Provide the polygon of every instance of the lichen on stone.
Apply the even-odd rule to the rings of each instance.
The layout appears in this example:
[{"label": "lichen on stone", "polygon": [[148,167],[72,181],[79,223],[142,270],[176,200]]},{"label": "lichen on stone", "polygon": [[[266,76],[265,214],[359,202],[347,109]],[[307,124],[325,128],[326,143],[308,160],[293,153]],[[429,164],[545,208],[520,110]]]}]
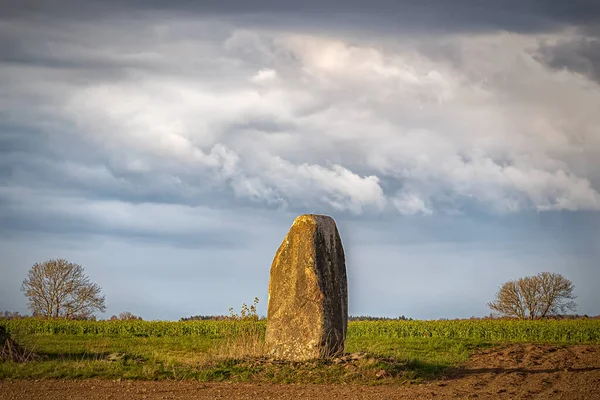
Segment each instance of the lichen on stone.
[{"label": "lichen on stone", "polygon": [[308,214],[297,217],[274,257],[270,275],[266,343],[272,355],[277,358],[297,361],[334,356],[343,353],[347,328],[348,310],[347,280],[343,247],[334,219],[328,216]]}]

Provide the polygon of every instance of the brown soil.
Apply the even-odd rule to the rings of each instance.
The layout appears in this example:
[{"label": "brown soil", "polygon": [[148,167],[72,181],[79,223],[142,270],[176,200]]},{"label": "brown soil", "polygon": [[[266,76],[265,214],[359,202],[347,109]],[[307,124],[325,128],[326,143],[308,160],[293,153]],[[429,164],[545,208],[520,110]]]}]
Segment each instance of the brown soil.
[{"label": "brown soil", "polygon": [[565,347],[515,344],[499,349],[493,349],[477,353],[462,367],[451,371],[442,379],[423,384],[367,386],[339,385],[276,385],[212,383],[162,381],[158,382],[133,382],[101,380],[61,381],[52,380],[32,381],[23,380],[11,381],[0,381],[0,399],[23,400],[43,399],[48,400],[78,399],[87,400],[111,399],[118,400],[143,399],[153,400],[164,399],[294,399],[431,399],[459,398],[496,399],[600,399],[600,346],[577,345]]}]

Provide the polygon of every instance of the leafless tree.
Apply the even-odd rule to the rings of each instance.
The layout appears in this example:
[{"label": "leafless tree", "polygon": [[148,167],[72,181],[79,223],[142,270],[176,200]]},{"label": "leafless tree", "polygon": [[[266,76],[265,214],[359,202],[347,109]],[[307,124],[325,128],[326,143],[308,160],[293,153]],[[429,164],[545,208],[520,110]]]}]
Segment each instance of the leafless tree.
[{"label": "leafless tree", "polygon": [[27,318],[27,316],[26,315],[22,315],[18,312],[4,311],[2,312],[0,312],[0,319],[20,319]]},{"label": "leafless tree", "polygon": [[540,287],[540,316],[543,317],[553,315],[563,314],[569,311],[576,311],[577,305],[573,300],[577,297],[573,294],[574,286],[571,281],[565,278],[560,274],[544,272],[537,276]]},{"label": "leafless tree", "polygon": [[34,316],[50,318],[60,318],[77,319],[90,318],[95,311],[105,312],[105,297],[101,295],[101,288],[87,277],[82,266],[77,264],[71,263],[63,259],[56,259],[34,264],[23,283],[21,289],[28,299],[30,308]]},{"label": "leafless tree", "polygon": [[141,316],[137,316],[132,313],[128,311],[123,311],[125,312],[121,312],[118,316],[114,315],[110,317],[110,320],[114,321],[123,320],[142,320]]},{"label": "leafless tree", "polygon": [[494,301],[487,304],[491,309],[500,315],[522,319],[534,319],[557,315],[576,310],[574,287],[571,281],[560,274],[543,272],[535,276],[526,277],[504,283],[498,292]]}]

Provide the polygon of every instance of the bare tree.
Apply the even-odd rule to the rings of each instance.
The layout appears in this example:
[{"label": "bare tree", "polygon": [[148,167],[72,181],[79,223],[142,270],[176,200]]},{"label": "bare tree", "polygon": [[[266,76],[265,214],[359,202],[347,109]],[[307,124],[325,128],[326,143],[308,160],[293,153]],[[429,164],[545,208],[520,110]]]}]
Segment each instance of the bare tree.
[{"label": "bare tree", "polygon": [[487,304],[494,311],[505,316],[516,317],[520,319],[527,319],[527,307],[517,281],[509,281],[502,286],[496,295],[496,300]]},{"label": "bare tree", "polygon": [[134,314],[128,311],[123,311],[125,312],[121,312],[118,316],[116,315],[111,316],[109,320],[113,321],[124,320],[142,320],[142,317],[134,315]]},{"label": "bare tree", "polygon": [[577,297],[573,294],[574,288],[572,282],[561,275],[556,273],[543,272],[537,275],[540,288],[540,317],[544,317],[552,315],[564,314],[569,311],[576,311],[577,305],[573,300]]},{"label": "bare tree", "polygon": [[23,283],[21,289],[29,300],[29,307],[34,315],[49,318],[62,318],[75,319],[90,318],[95,311],[105,312],[105,297],[101,295],[101,288],[87,277],[82,266],[77,264],[71,263],[63,259],[57,259],[34,264]]},{"label": "bare tree", "polygon": [[536,319],[576,310],[576,303],[572,300],[577,297],[573,294],[574,288],[572,282],[560,274],[543,272],[535,276],[526,277],[504,283],[498,292],[494,301],[487,304],[491,309],[500,315],[522,319]]},{"label": "bare tree", "polygon": [[27,316],[26,315],[22,315],[18,312],[4,311],[2,312],[0,312],[0,319],[20,319],[27,318]]}]

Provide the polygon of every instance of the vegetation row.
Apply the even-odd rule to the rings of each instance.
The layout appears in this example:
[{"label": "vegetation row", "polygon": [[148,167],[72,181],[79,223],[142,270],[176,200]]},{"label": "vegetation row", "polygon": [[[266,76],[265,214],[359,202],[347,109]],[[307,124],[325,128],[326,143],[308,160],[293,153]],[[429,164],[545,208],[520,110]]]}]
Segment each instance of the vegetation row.
[{"label": "vegetation row", "polygon": [[[490,320],[485,320],[389,321],[349,321],[348,338],[400,338],[423,337],[501,341],[546,342],[563,343],[600,343],[600,320],[589,319],[567,320]],[[266,326],[266,320],[178,321],[180,322],[130,320],[126,321],[54,320],[31,318],[24,319],[0,320],[0,327],[4,326],[8,332],[23,334],[58,334],[139,337],[182,336],[228,336],[247,333],[264,333]]]}]

